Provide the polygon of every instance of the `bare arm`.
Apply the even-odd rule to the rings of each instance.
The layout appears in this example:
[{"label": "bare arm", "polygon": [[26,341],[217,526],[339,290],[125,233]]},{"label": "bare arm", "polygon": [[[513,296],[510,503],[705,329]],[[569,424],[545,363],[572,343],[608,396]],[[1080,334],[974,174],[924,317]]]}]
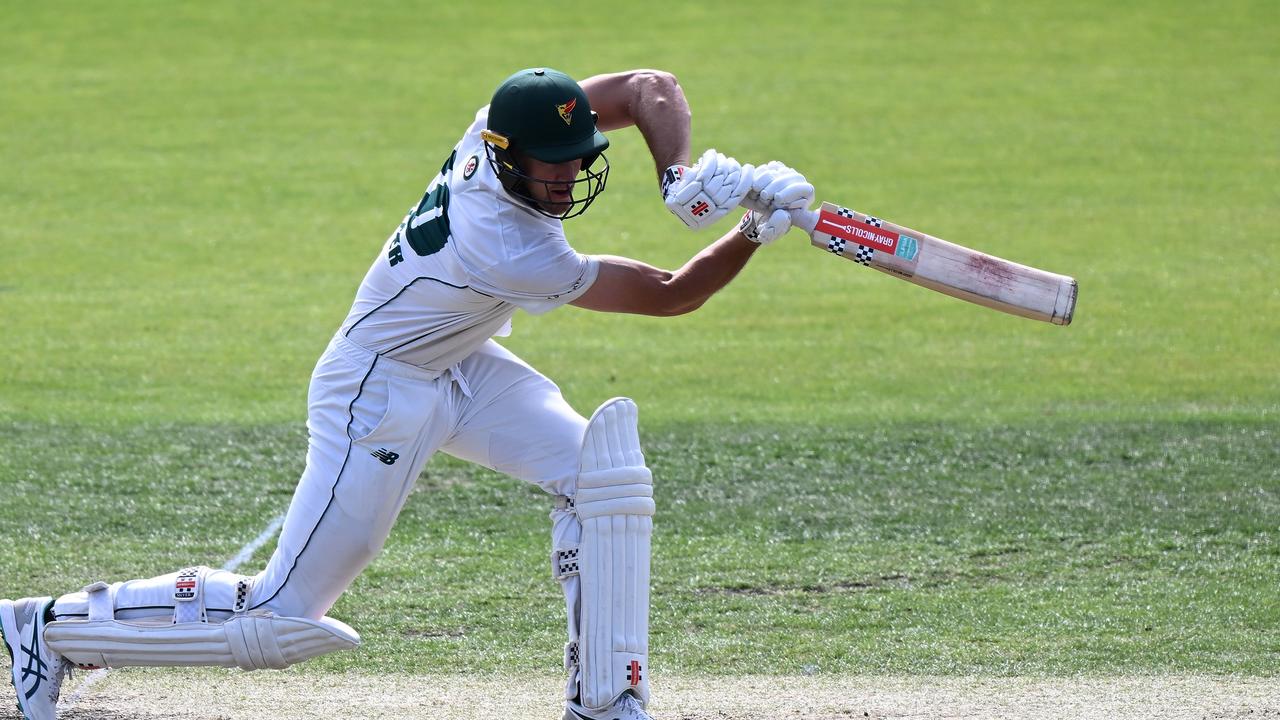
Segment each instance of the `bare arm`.
[{"label": "bare arm", "polygon": [[580,83],[593,110],[599,114],[598,127],[605,132],[635,125],[644,137],[654,160],[658,177],[671,165],[690,165],[691,113],[683,91],[674,75],[663,71],[642,69],[590,77]]},{"label": "bare arm", "polygon": [[674,272],[657,268],[637,260],[613,256],[597,256],[600,262],[599,275],[587,292],[571,303],[577,307],[604,312],[627,313],[657,316],[675,316],[693,311],[732,280],[745,265],[759,245],[748,240],[736,229],[707,247]]},{"label": "bare arm", "polygon": [[[662,316],[680,315],[695,310],[736,276],[759,246],[735,229],[704,249],[675,271],[664,270],[633,259],[613,256],[599,256],[600,266],[596,282],[572,305],[597,311]],[[581,82],[593,110],[598,113],[598,126],[603,132],[636,125],[644,137],[654,160],[658,177],[672,164],[689,165],[691,124],[689,107],[683,91],[673,74],[656,70],[634,70],[625,72],[594,76]]]}]

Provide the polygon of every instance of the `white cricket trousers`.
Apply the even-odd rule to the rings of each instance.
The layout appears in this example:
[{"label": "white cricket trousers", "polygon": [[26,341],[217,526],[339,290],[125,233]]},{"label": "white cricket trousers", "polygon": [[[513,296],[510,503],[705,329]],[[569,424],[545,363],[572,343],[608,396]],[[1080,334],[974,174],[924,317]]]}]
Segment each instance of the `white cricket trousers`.
[{"label": "white cricket trousers", "polygon": [[[309,389],[308,418],[309,443],[306,466],[288,510],[277,548],[264,571],[253,577],[247,609],[266,609],[282,616],[320,619],[367,564],[378,554],[426,461],[438,450],[538,485],[552,495],[575,495],[581,442],[588,422],[564,401],[559,387],[491,339],[454,369],[437,374],[374,353],[336,335],[315,368]],[[118,584],[113,588],[117,619],[173,616],[176,573]],[[212,618],[233,612],[239,574],[216,569],[204,579],[205,606]],[[85,592],[59,597],[54,610],[59,619],[74,619],[89,614]],[[552,512],[554,539],[575,542],[578,526],[571,512]]]}]

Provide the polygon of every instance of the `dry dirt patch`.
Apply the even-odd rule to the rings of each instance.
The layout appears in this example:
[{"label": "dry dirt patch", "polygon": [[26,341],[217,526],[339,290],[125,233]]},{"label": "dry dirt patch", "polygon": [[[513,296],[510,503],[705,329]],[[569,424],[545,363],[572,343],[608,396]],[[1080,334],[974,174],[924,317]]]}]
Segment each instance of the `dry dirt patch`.
[{"label": "dry dirt patch", "polygon": [[[688,677],[658,678],[651,708],[657,720],[858,720],[981,718],[1020,720],[1059,718],[1077,720],[1225,719],[1280,720],[1280,680],[1261,678],[1217,678],[1188,676],[1048,679],[901,677]],[[156,720],[174,718],[193,720],[291,720],[305,718],[356,718],[482,720],[553,720],[560,719],[559,680],[547,677],[504,678],[406,674],[393,676],[335,675],[304,671],[244,673],[213,670],[151,670],[125,669],[96,678],[87,688],[74,681],[63,695],[70,705],[60,716],[68,720]]]}]

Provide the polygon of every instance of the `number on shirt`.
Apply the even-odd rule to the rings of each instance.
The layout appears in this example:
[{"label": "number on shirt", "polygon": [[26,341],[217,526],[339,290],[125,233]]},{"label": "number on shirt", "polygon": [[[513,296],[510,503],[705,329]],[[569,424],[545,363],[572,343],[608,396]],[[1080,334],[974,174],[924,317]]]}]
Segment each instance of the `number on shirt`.
[{"label": "number on shirt", "polygon": [[446,182],[449,173],[452,169],[457,151],[451,154],[442,167],[440,173],[432,182],[423,198],[407,219],[404,235],[408,243],[419,256],[426,256],[436,253],[444,247],[450,236],[450,228],[448,213],[450,191]]}]

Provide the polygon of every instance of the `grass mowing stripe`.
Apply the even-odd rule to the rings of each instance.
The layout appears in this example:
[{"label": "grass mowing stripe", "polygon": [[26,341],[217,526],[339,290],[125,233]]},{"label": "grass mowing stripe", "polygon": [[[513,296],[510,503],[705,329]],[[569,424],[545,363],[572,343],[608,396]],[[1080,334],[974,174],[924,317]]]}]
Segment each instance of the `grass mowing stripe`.
[{"label": "grass mowing stripe", "polygon": [[[1275,427],[1264,423],[1153,422],[972,427],[889,425],[862,434],[825,428],[668,426],[643,432],[659,505],[654,542],[653,639],[655,671],[680,673],[1071,674],[1083,672],[1276,674],[1280,658],[1274,578],[1280,574],[1280,445]],[[269,516],[285,503],[301,468],[305,440],[299,427],[147,426],[113,430],[17,423],[0,428],[0,473],[13,479],[14,502],[0,509],[0,532],[12,537],[35,534],[40,542],[19,543],[0,566],[0,586],[49,593],[95,579],[146,576],[188,565],[226,541],[228,525],[242,538],[258,532],[244,518]],[[362,631],[362,649],[316,659],[309,668],[395,672],[409,656],[421,667],[485,673],[510,668],[553,668],[563,640],[560,592],[546,572],[549,499],[534,488],[462,463],[438,457],[419,481],[383,551],[331,613]],[[51,443],[66,450],[59,456],[40,454]]]},{"label": "grass mowing stripe", "polygon": [[[0,5],[4,36],[0,149],[0,281],[7,353],[0,363],[0,417],[106,421],[277,423],[301,418],[307,374],[348,309],[364,271],[499,80],[556,47],[557,64],[578,76],[650,64],[655,56],[680,78],[695,114],[693,147],[718,147],[749,163],[778,158],[802,170],[825,197],[1012,260],[1075,275],[1082,285],[1081,307],[1071,328],[1037,327],[823,258],[796,232],[758,255],[726,291],[689,318],[650,320],[568,310],[518,319],[508,346],[557,381],[584,411],[623,388],[653,421],[779,420],[856,423],[939,419],[1027,422],[1048,413],[1089,422],[1175,416],[1278,417],[1275,348],[1280,340],[1275,232],[1280,222],[1280,133],[1276,133],[1279,3],[1269,0],[1004,3],[871,2],[823,14],[759,0],[709,3],[660,20],[640,7],[542,16],[511,0],[486,4],[493,16],[521,18],[478,39],[471,17],[459,8],[431,7],[430,43],[403,43],[403,6],[363,2],[358,12],[239,0],[186,7],[48,1]],[[656,200],[652,161],[639,132],[611,133],[609,191],[565,231],[580,252],[630,255],[665,267],[678,267],[707,240],[685,233]],[[704,24],[731,38],[714,64],[670,39]],[[764,45],[793,60],[805,81],[751,50]],[[583,43],[585,36],[629,38],[626,43]],[[877,28],[848,42],[849,27]]]}]

